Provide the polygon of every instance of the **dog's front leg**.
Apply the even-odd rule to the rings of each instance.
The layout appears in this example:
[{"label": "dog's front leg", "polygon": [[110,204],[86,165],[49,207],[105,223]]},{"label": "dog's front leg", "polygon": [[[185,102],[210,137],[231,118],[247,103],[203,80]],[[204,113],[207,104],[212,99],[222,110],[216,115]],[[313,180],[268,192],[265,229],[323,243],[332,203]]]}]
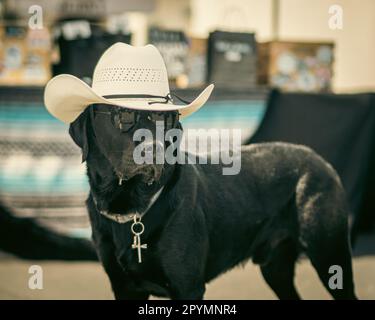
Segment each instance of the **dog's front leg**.
[{"label": "dog's front leg", "polygon": [[170,286],[170,299],[202,300],[205,292],[205,269],[209,245],[203,212],[196,208],[194,215],[194,219],[191,219],[192,212],[179,212],[175,219],[165,231],[161,240],[160,244],[162,260],[162,265]]},{"label": "dog's front leg", "polygon": [[205,283],[201,269],[197,264],[190,263],[185,260],[185,263],[181,261],[175,263],[170,263],[166,269],[166,273],[168,277],[170,285],[170,298],[173,300],[202,300],[204,296],[205,290]]},{"label": "dog's front leg", "polygon": [[184,287],[186,288],[180,286],[177,288],[172,288],[170,298],[173,300],[203,300],[204,295],[205,291],[205,286],[203,282],[202,284],[198,286],[195,288],[191,288],[188,286]]},{"label": "dog's front leg", "polygon": [[131,283],[126,274],[117,260],[115,253],[114,245],[108,240],[103,240],[96,244],[98,249],[98,254],[105,270],[110,280],[111,286],[116,300],[147,300],[149,296],[149,293],[133,290],[131,288]]}]

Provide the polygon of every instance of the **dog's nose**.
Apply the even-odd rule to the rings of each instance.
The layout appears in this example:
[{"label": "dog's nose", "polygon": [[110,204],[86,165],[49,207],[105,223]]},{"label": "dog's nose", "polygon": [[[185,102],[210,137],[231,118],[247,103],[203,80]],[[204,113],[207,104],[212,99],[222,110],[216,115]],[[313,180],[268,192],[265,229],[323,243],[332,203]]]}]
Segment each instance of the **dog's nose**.
[{"label": "dog's nose", "polygon": [[160,166],[153,164],[151,165],[145,165],[137,166],[136,168],[129,170],[123,175],[123,179],[126,181],[137,175],[141,175],[144,182],[147,182],[148,184],[152,184],[155,182],[153,181],[158,181],[161,175],[162,170],[161,166]]}]

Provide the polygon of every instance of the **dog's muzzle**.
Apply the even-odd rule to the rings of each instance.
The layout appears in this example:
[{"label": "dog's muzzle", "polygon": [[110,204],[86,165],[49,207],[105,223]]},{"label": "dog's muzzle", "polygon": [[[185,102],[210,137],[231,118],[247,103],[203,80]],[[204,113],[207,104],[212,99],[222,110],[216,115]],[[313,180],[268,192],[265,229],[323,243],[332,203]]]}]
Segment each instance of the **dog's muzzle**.
[{"label": "dog's muzzle", "polygon": [[162,174],[163,166],[162,164],[156,164],[156,158],[155,151],[158,152],[163,151],[163,143],[156,141],[152,141],[154,142],[146,143],[143,145],[145,152],[153,152],[153,164],[136,164],[134,160],[133,156],[124,156],[122,168],[117,174],[120,180],[121,185],[122,180],[127,181],[138,175],[141,176],[143,182],[151,185],[155,182],[159,180]]}]

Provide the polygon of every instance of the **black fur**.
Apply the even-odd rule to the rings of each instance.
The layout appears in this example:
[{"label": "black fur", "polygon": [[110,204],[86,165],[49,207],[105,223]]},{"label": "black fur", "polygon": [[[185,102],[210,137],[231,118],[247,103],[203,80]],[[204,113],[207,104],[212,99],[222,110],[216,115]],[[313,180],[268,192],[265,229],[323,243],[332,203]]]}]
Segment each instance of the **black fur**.
[{"label": "black fur", "polygon": [[[344,192],[338,176],[329,164],[307,147],[283,143],[268,143],[251,145],[242,149],[242,168],[240,174],[231,176],[222,176],[222,165],[165,165],[161,168],[139,168],[132,161],[131,156],[135,145],[130,137],[136,128],[148,128],[155,131],[154,123],[142,118],[132,132],[122,133],[114,128],[107,116],[93,117],[91,105],[71,126],[70,132],[74,140],[80,142],[87,165],[91,189],[87,204],[93,230],[93,237],[98,253],[111,282],[116,299],[147,299],[149,295],[164,296],[174,299],[202,299],[205,291],[205,283],[237,265],[251,258],[258,264],[267,283],[281,299],[299,299],[293,283],[295,263],[300,254],[304,253],[309,257],[323,284],[336,299],[355,299],[348,231],[348,210]],[[152,196],[161,186],[165,186],[159,198],[143,218],[145,232],[140,239],[149,246],[143,251],[143,264],[138,264],[136,251],[131,248],[133,239],[130,229],[131,223],[119,224],[108,219],[98,212],[98,208],[122,214],[136,210],[140,212],[146,208]],[[339,265],[343,268],[344,286],[342,290],[331,290],[328,286],[330,265]],[[124,174],[129,180],[119,187],[117,178]],[[158,180],[151,186],[146,185],[152,175]],[[94,205],[93,196],[99,204]],[[113,106],[100,106],[109,109]]]}]

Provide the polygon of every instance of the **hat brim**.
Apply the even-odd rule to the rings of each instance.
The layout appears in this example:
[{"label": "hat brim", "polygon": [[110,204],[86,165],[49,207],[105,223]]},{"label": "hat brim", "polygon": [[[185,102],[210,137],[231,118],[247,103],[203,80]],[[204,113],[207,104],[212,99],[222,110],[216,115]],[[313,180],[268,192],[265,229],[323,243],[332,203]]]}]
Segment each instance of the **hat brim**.
[{"label": "hat brim", "polygon": [[126,101],[119,99],[107,99],[95,93],[92,88],[83,81],[76,77],[68,74],[62,74],[53,78],[47,83],[44,94],[44,102],[47,109],[53,116],[65,123],[72,123],[90,104],[109,104],[136,110],[159,111],[171,111],[178,110],[181,118],[187,117],[201,108],[209,98],[215,85],[211,84],[202,91],[195,100],[186,105],[177,105],[170,103],[154,103],[150,105],[148,101],[135,99],[131,101]]}]

